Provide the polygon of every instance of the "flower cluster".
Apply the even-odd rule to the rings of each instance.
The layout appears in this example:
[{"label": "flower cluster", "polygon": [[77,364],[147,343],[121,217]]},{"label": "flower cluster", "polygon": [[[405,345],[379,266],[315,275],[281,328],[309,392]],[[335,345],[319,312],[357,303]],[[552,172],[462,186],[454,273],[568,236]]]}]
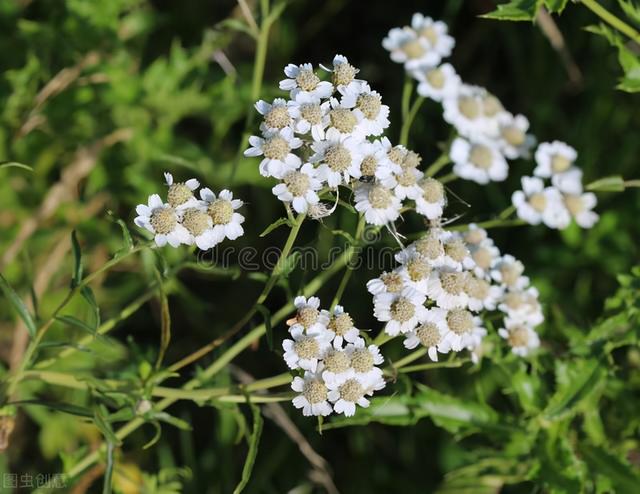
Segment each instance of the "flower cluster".
[{"label": "flower cluster", "polygon": [[315,415],[327,416],[333,412],[350,416],[355,415],[356,405],[366,408],[369,404],[368,396],[385,387],[382,371],[378,366],[384,361],[376,345],[367,345],[355,326],[351,317],[341,306],[337,305],[330,311],[320,310],[320,300],[316,297],[307,298],[300,296],[295,298],[294,303],[297,310],[296,317],[289,321],[289,332],[292,338],[283,340],[284,358],[290,368],[303,372],[303,376],[296,376],[292,383],[292,389],[300,394],[293,399],[294,407],[302,409],[305,416]]},{"label": "flower cluster", "polygon": [[233,240],[245,234],[242,225],[244,217],[235,211],[244,204],[240,199],[233,199],[232,191],[222,190],[217,196],[208,188],[202,188],[199,192],[200,199],[196,198],[195,193],[200,184],[194,177],[184,182],[174,182],[173,177],[170,173],[165,173],[166,184],[168,188],[165,202],[157,193],[149,196],[147,204],[141,204],[136,207],[137,216],[134,221],[136,225],[153,233],[156,245],[160,247],[168,244],[173,247],[184,245],[194,245],[203,250],[210,249],[227,238]]},{"label": "flower cluster", "polygon": [[363,214],[368,224],[385,225],[398,219],[405,200],[413,200],[419,213],[431,218],[438,211],[445,198],[419,168],[421,156],[403,146],[395,146],[382,134],[389,125],[389,108],[382,103],[382,98],[366,81],[356,78],[358,71],[344,56],[335,55],[331,68],[322,67],[331,77],[331,81],[322,81],[311,64],[289,65],[284,70],[287,79],[280,82],[280,88],[289,91],[289,100],[279,98],[270,103],[261,100],[256,103],[256,110],[264,117],[260,127],[263,136],[252,136],[249,140],[251,147],[245,151],[245,156],[261,156],[260,174],[280,180],[272,190],[277,197],[299,213],[306,213],[317,219],[330,214],[332,210],[319,201],[325,192],[334,191],[338,194],[338,186],[345,186],[353,189],[356,209]]},{"label": "flower cluster", "polygon": [[425,235],[402,250],[395,256],[400,266],[368,282],[366,287],[373,296],[375,318],[385,323],[384,331],[390,336],[404,335],[404,346],[410,350],[420,345],[428,349],[428,355],[433,361],[438,361],[438,353],[458,352],[465,349],[470,350],[474,361],[478,359],[482,340],[487,333],[479,314],[499,310],[505,314],[504,325],[499,334],[507,339],[515,354],[524,356],[540,342],[533,328],[542,322],[543,318],[536,289],[529,286],[529,279],[523,275],[523,265],[508,254],[503,256],[484,230],[472,224],[465,233],[449,232],[433,226]]},{"label": "flower cluster", "polygon": [[[561,229],[567,228],[573,218],[578,225],[583,228],[590,228],[598,221],[598,215],[592,210],[598,202],[594,193],[583,193],[582,172],[575,164],[577,156],[577,151],[565,143],[558,141],[548,143],[541,143],[536,150],[535,156],[536,166],[533,177],[521,177],[522,189],[513,193],[512,202],[517,211],[518,217],[533,225],[544,223],[548,228]],[[545,186],[544,179],[549,179],[552,185]]]}]

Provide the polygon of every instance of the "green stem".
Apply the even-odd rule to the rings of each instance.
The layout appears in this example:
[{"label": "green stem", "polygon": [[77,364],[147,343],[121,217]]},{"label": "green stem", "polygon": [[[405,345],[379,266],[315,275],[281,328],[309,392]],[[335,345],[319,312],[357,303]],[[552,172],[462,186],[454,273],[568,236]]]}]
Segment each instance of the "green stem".
[{"label": "green stem", "polygon": [[407,115],[403,120],[400,136],[400,140],[399,144],[406,146],[408,145],[408,141],[410,130],[417,114],[425,99],[424,97],[418,96],[414,101]]},{"label": "green stem", "polygon": [[440,178],[437,179],[443,184],[449,183],[454,181],[458,179],[459,178],[455,173],[451,172],[452,173],[447,174]]},{"label": "green stem", "polygon": [[630,180],[624,181],[624,186],[627,187],[640,187],[640,179],[636,179],[634,180]]},{"label": "green stem", "polygon": [[[353,271],[349,265],[353,262],[357,255],[357,251],[354,249],[348,263],[347,263],[345,271],[330,307],[332,309],[339,303],[348,283]],[[365,224],[365,220],[364,215],[360,215],[360,217],[356,229],[355,238],[356,244],[360,244],[361,237],[364,230]]]},{"label": "green stem", "polygon": [[[516,226],[521,226],[527,224],[526,221],[519,219],[505,220],[507,219],[497,219],[483,222],[475,223],[478,227],[486,229],[497,228],[502,228]],[[464,231],[468,229],[469,224],[465,224],[461,225],[456,225],[448,228],[448,230],[455,231]]]},{"label": "green stem", "polygon": [[449,154],[445,152],[440,155],[425,171],[425,176],[432,177],[448,164],[450,163],[450,159]]},{"label": "green stem", "polygon": [[413,87],[413,82],[410,76],[406,74],[403,87],[401,106],[401,114],[403,123],[407,120],[409,112],[409,108]]},{"label": "green stem", "polygon": [[506,220],[507,219],[516,211],[516,207],[512,205],[503,210],[499,215],[498,218],[502,220]]},{"label": "green stem", "polygon": [[438,362],[434,362],[422,364],[411,366],[407,366],[396,370],[400,373],[408,373],[421,371],[434,369],[439,368],[457,368],[462,366],[470,360],[468,359],[461,359],[461,360]]},{"label": "green stem", "polygon": [[631,26],[627,24],[623,21],[600,5],[596,0],[580,0],[583,5],[589,9],[601,19],[608,24],[626,35],[634,41],[640,44],[640,32],[639,32]]}]

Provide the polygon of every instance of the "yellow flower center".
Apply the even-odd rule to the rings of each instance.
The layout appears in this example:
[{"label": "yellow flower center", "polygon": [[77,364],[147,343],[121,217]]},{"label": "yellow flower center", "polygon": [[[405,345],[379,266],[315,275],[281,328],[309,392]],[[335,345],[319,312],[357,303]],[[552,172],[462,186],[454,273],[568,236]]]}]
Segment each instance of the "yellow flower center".
[{"label": "yellow flower center", "polygon": [[551,167],[554,173],[561,173],[569,169],[571,165],[571,161],[564,156],[559,154],[555,154],[551,159]]},{"label": "yellow flower center", "polygon": [[420,341],[421,344],[426,347],[431,347],[435,346],[441,342],[441,336],[437,326],[433,323],[427,322],[418,327],[416,331],[416,335]]},{"label": "yellow flower center", "polygon": [[420,258],[414,258],[409,261],[406,266],[409,276],[412,281],[417,282],[424,279],[428,277],[431,271],[431,267],[424,259]]},{"label": "yellow flower center", "polygon": [[315,338],[311,336],[303,336],[302,338],[294,343],[294,349],[299,358],[304,359],[312,359],[317,358],[320,349],[319,344]]},{"label": "yellow flower center", "polygon": [[446,317],[448,325],[451,331],[458,335],[462,335],[471,331],[474,325],[472,314],[468,310],[457,308],[449,311]]},{"label": "yellow flower center", "polygon": [[469,96],[463,96],[458,99],[458,107],[461,114],[468,119],[471,120],[478,118],[480,111],[480,105],[478,101],[473,97]]},{"label": "yellow flower center", "polygon": [[372,355],[367,348],[356,349],[352,354],[351,359],[351,365],[357,373],[364,373],[368,372],[373,369],[374,365],[374,359]]},{"label": "yellow flower center", "polygon": [[565,205],[571,214],[575,216],[584,211],[585,209],[583,202],[580,195],[565,195],[564,200]]},{"label": "yellow flower center", "polygon": [[377,167],[378,163],[376,157],[373,155],[367,155],[363,160],[360,166],[361,172],[363,176],[374,176],[376,171],[377,171]]},{"label": "yellow flower center", "polygon": [[472,257],[475,262],[477,266],[484,270],[490,269],[492,263],[493,257],[491,252],[488,248],[481,247],[473,252]]},{"label": "yellow flower center", "polygon": [[529,197],[529,201],[528,201],[532,208],[538,212],[542,212],[545,210],[547,203],[547,199],[543,193],[535,193]]},{"label": "yellow flower center", "polygon": [[362,94],[358,96],[356,106],[364,115],[367,119],[371,120],[375,119],[378,115],[381,109],[381,97],[373,94]]},{"label": "yellow flower center", "polygon": [[409,321],[413,317],[415,313],[415,307],[410,301],[405,298],[399,298],[391,304],[390,311],[393,318],[395,320],[402,323]]},{"label": "yellow flower center", "polygon": [[351,163],[351,155],[348,149],[341,144],[337,144],[328,148],[325,152],[325,156],[324,160],[334,172],[342,172],[348,169]]},{"label": "yellow flower center", "polygon": [[287,156],[291,149],[288,142],[282,137],[277,135],[266,140],[263,145],[263,153],[266,158],[270,159],[279,160],[283,160]]},{"label": "yellow flower center", "polygon": [[321,123],[322,117],[322,112],[321,108],[319,104],[303,104],[300,108],[301,115],[303,119],[307,121],[312,125],[316,125]]},{"label": "yellow flower center", "polygon": [[441,89],[444,87],[446,80],[445,76],[442,70],[436,68],[428,71],[426,75],[426,79],[433,88],[437,89]]},{"label": "yellow flower center", "polygon": [[392,198],[391,194],[389,190],[381,186],[373,186],[369,192],[368,197],[369,201],[373,208],[378,209],[385,209],[389,207],[392,202]]},{"label": "yellow flower center", "polygon": [[483,111],[484,115],[491,118],[495,116],[503,110],[503,106],[499,100],[494,96],[489,94],[484,97],[482,102],[483,104]]},{"label": "yellow flower center", "polygon": [[324,358],[325,369],[330,372],[335,373],[340,373],[344,372],[348,370],[351,364],[350,359],[346,352],[334,349],[329,352]]},{"label": "yellow flower center", "polygon": [[441,285],[444,290],[448,293],[452,295],[459,295],[463,293],[465,288],[466,282],[466,273],[461,273],[455,272],[453,273],[441,273],[440,278]]},{"label": "yellow flower center", "polygon": [[393,293],[397,293],[401,291],[403,287],[403,282],[402,278],[399,273],[393,272],[388,273],[383,273],[380,278],[386,287],[388,292]]},{"label": "yellow flower center", "polygon": [[479,168],[484,170],[488,170],[491,166],[493,161],[493,156],[491,150],[487,146],[481,145],[474,145],[470,152],[469,159],[472,164]]},{"label": "yellow flower center", "polygon": [[190,208],[185,211],[183,217],[182,224],[192,235],[197,237],[206,231],[210,227],[209,216],[207,213],[195,208]]},{"label": "yellow flower center", "polygon": [[297,171],[290,171],[283,177],[283,181],[287,187],[290,193],[295,197],[302,197],[308,190],[310,185],[310,181],[309,176],[304,173]]},{"label": "yellow flower center", "polygon": [[320,81],[319,77],[312,71],[307,69],[304,69],[299,72],[295,79],[297,84],[302,90],[306,91],[310,91],[314,90]]},{"label": "yellow flower center", "polygon": [[357,72],[355,68],[348,63],[344,62],[334,66],[333,77],[333,82],[335,86],[342,85],[347,85],[353,81]]},{"label": "yellow flower center", "polygon": [[428,259],[435,259],[444,254],[444,248],[442,243],[436,236],[432,235],[428,235],[416,241],[416,248],[417,252]]},{"label": "yellow flower center", "polygon": [[207,214],[212,218],[214,225],[223,225],[227,224],[231,221],[233,214],[233,208],[230,201],[222,199],[217,199],[208,206]]},{"label": "yellow flower center", "polygon": [[438,34],[434,27],[432,26],[427,26],[422,29],[419,33],[420,35],[428,40],[432,47],[436,45],[438,40]]},{"label": "yellow flower center", "polygon": [[516,326],[516,327],[509,329],[508,342],[511,347],[527,347],[529,340],[529,332],[526,327],[522,326]]},{"label": "yellow flower center", "polygon": [[281,129],[288,126],[291,122],[291,118],[286,107],[281,105],[273,106],[268,113],[264,116],[264,120],[267,126],[267,127]]},{"label": "yellow flower center", "polygon": [[521,146],[525,141],[525,133],[517,127],[513,126],[508,126],[501,129],[501,133],[506,142],[512,146],[517,147]]},{"label": "yellow flower center", "polygon": [[174,209],[166,206],[162,208],[158,208],[153,211],[150,218],[151,225],[156,233],[165,235],[171,233],[174,229],[177,223],[177,218]]},{"label": "yellow flower center", "polygon": [[331,330],[338,336],[344,336],[353,326],[353,321],[351,317],[346,312],[341,314],[332,316],[327,327]]},{"label": "yellow flower center", "polygon": [[304,307],[299,310],[297,316],[297,320],[303,327],[307,329],[314,325],[317,321],[319,313],[318,310],[312,307]]},{"label": "yellow flower center", "polygon": [[401,49],[409,59],[416,59],[422,57],[426,53],[426,49],[424,47],[420,42],[419,39],[411,39],[402,45]]},{"label": "yellow flower center", "polygon": [[330,111],[329,116],[330,116],[331,126],[335,128],[342,133],[351,133],[354,129],[357,124],[357,120],[355,116],[352,111],[346,108],[337,108]]},{"label": "yellow flower center", "polygon": [[461,262],[469,255],[469,251],[464,243],[461,239],[453,239],[445,244],[444,247],[445,253],[452,259],[457,262]]},{"label": "yellow flower center", "polygon": [[323,382],[319,380],[311,380],[305,382],[302,393],[307,400],[310,404],[315,404],[323,402],[327,399],[328,390]]},{"label": "yellow flower center", "polygon": [[167,202],[174,208],[179,206],[185,203],[193,197],[193,192],[186,184],[182,183],[173,183],[169,188],[167,196]]},{"label": "yellow flower center", "polygon": [[356,402],[363,397],[365,391],[361,384],[355,379],[349,379],[343,384],[339,387],[339,392],[342,399],[349,402]]}]

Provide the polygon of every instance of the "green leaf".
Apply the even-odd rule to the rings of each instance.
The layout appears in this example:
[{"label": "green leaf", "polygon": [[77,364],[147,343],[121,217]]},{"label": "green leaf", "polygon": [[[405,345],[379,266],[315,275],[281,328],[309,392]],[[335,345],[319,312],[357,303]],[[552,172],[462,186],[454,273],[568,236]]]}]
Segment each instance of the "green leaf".
[{"label": "green leaf", "polygon": [[154,412],[151,417],[160,421],[170,424],[179,429],[188,431],[192,430],[191,425],[186,421],[173,416],[165,412]]},{"label": "green leaf", "polygon": [[9,284],[5,278],[0,273],[0,289],[16,311],[24,323],[31,337],[35,336],[37,330],[36,325],[30,313],[20,297],[17,294]]},{"label": "green leaf", "polygon": [[80,291],[82,296],[89,304],[93,310],[94,314],[94,333],[100,325],[100,309],[95,298],[93,291],[89,286],[83,286]]},{"label": "green leaf", "polygon": [[107,442],[106,462],[103,485],[103,494],[112,494],[112,482],[113,472],[115,461],[114,455],[115,447],[114,443],[110,441]]},{"label": "green leaf", "polygon": [[259,236],[264,237],[270,233],[277,228],[283,225],[289,225],[287,226],[292,227],[294,226],[292,221],[287,218],[282,217],[277,220],[269,225]]},{"label": "green leaf", "polygon": [[[159,292],[161,304],[160,303],[161,315],[161,331],[160,346],[156,363],[156,368],[160,368],[171,339],[171,317],[169,308],[168,297],[161,283],[160,285]],[[158,273],[158,279],[160,279],[160,275]]]},{"label": "green leaf", "polygon": [[63,403],[51,402],[43,400],[32,399],[30,400],[23,400],[12,402],[9,404],[18,406],[27,405],[33,405],[42,406],[53,410],[72,415],[84,417],[93,417],[92,411],[88,408],[82,407],[75,405]]},{"label": "green leaf", "polygon": [[64,324],[75,327],[91,334],[95,336],[96,334],[96,328],[92,327],[83,321],[73,316],[67,315],[62,315],[60,316],[56,316],[56,320]]},{"label": "green leaf", "polygon": [[481,17],[490,19],[516,21],[532,21],[534,20],[538,10],[542,4],[542,0],[511,0],[510,2],[498,5],[495,11],[482,15]]},{"label": "green leaf", "polygon": [[269,350],[273,351],[273,333],[271,321],[271,314],[269,310],[262,304],[256,305],[256,310],[261,313],[264,319],[265,328],[266,332],[266,337]]},{"label": "green leaf", "polygon": [[81,248],[77,238],[77,233],[75,229],[71,233],[71,237],[72,249],[74,257],[74,266],[72,276],[71,287],[74,288],[79,285],[82,279],[82,257]]},{"label": "green leaf", "polygon": [[606,191],[617,192],[624,191],[625,189],[624,179],[620,176],[611,176],[609,177],[605,177],[592,182],[586,186],[586,189],[592,191]]},{"label": "green leaf", "polygon": [[623,493],[634,494],[638,492],[638,487],[640,484],[640,477],[631,468],[627,463],[622,461],[602,448],[582,444],[579,449],[587,463],[592,467],[594,471],[607,476],[617,488],[616,492]]},{"label": "green leaf", "polygon": [[554,13],[561,13],[565,8],[569,0],[543,0],[544,5],[549,12]]},{"label": "green leaf", "polygon": [[244,489],[250,480],[254,464],[257,456],[259,443],[261,437],[263,426],[263,420],[259,408],[255,405],[251,404],[251,409],[253,417],[253,427],[251,435],[249,439],[249,448],[243,469],[241,479],[233,492],[235,494],[240,494]]},{"label": "green leaf", "polygon": [[287,278],[291,272],[295,269],[301,256],[301,252],[298,250],[294,250],[285,260],[281,265],[274,269],[274,275],[282,277]]},{"label": "green leaf", "polygon": [[130,232],[126,223],[121,219],[115,217],[112,211],[108,211],[108,215],[115,223],[119,225],[122,231],[124,246],[123,251],[130,251],[134,246],[132,238]]},{"label": "green leaf", "polygon": [[617,0],[620,6],[630,20],[639,26],[640,26],[640,4],[635,3],[631,0]]},{"label": "green leaf", "polygon": [[106,418],[108,417],[108,413],[105,407],[99,405],[94,407],[93,415],[94,423],[108,442],[110,442],[116,445],[120,445],[122,442],[118,439]]},{"label": "green leaf", "polygon": [[27,165],[21,163],[15,162],[1,162],[0,165],[0,169],[7,168],[18,168],[33,172],[33,168]]}]

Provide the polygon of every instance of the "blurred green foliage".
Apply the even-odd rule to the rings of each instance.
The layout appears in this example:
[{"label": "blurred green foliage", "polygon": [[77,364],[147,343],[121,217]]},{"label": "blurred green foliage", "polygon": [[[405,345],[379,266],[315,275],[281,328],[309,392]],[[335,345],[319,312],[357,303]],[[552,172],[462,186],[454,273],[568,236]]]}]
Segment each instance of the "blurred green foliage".
[{"label": "blurred green foliage", "polygon": [[[271,192],[272,182],[259,176],[256,161],[239,157],[246,121],[250,122],[254,43],[239,6],[231,1],[113,0],[109,2],[4,0],[0,5],[0,102],[0,160],[33,168],[0,167],[0,271],[40,322],[65,298],[81,252],[85,273],[96,272],[115,252],[126,252],[128,239],[116,219],[131,223],[134,206],[162,187],[162,171],[171,170],[179,179],[195,176],[213,189],[228,187],[246,201],[246,235],[236,243],[263,249],[283,243],[286,233],[281,227],[261,238],[258,234],[284,213]],[[314,449],[328,461],[336,485],[344,493],[395,492],[636,492],[639,478],[639,332],[640,254],[640,195],[630,191],[599,194],[601,221],[589,232],[572,228],[560,234],[540,227],[491,232],[501,249],[523,260],[547,310],[541,355],[527,363],[504,354],[483,360],[480,367],[442,368],[415,374],[421,385],[401,374],[391,392],[351,420],[329,421],[318,435],[316,424],[293,411],[288,414]],[[379,45],[388,28],[407,23],[415,10],[447,22],[458,42],[451,61],[466,81],[486,86],[512,111],[526,113],[539,140],[562,139],[578,149],[587,182],[609,175],[639,178],[640,120],[637,96],[616,90],[619,57],[604,40],[582,30],[598,21],[587,9],[571,4],[556,21],[582,77],[570,83],[562,61],[535,24],[504,23],[477,17],[496,8],[486,0],[387,3],[334,0],[320,2],[292,1],[272,28],[261,98],[278,97],[277,83],[287,62],[329,63],[336,52],[348,56],[392,108],[391,137],[397,136],[403,72]],[[54,364],[50,370],[95,376],[91,393],[29,380],[27,393],[51,404],[74,404],[75,408],[22,406],[9,449],[0,458],[0,472],[33,473],[67,471],[113,432],[103,400],[120,413],[112,422],[128,420],[144,399],[144,385],[152,386],[158,350],[164,292],[170,309],[172,338],[165,360],[172,363],[225,331],[251,307],[265,279],[258,273],[196,268],[191,252],[165,249],[162,258],[146,251],[94,281],[92,294],[74,298],[49,334],[38,358],[44,360],[62,350],[80,350]],[[240,480],[259,422],[249,408],[224,402],[200,407],[180,402],[125,440],[115,453],[114,489],[123,493],[232,492]],[[266,419],[246,492],[321,492],[318,464],[313,467],[275,421]],[[453,204],[465,222],[480,221],[503,209],[531,164],[518,163],[507,182],[483,187],[457,181],[451,188],[474,208]],[[426,104],[416,120],[409,145],[431,161],[448,132],[436,105]],[[341,213],[319,226],[304,224],[300,245],[315,245],[323,256],[345,240],[331,230],[353,231],[353,216]],[[344,302],[361,327],[377,329],[364,283],[376,274],[362,269],[351,277]],[[234,365],[261,379],[284,371],[282,360],[263,343],[234,361]],[[3,297],[0,312],[0,354],[3,374],[9,366],[17,317]],[[269,300],[268,310],[277,310],[311,278],[297,269]],[[105,463],[78,479],[89,484],[87,492],[99,492]],[[131,394],[112,394],[104,387],[107,378],[130,382]],[[76,343],[111,320],[116,327],[110,336],[90,337],[88,346]],[[222,387],[232,381],[230,367],[205,384]],[[331,298],[339,280],[333,280],[321,289],[320,297]],[[393,343],[388,350],[391,361],[402,355],[401,345]],[[100,428],[65,412],[88,413]],[[419,231],[420,222],[407,220],[403,232]],[[73,228],[77,233],[76,261],[69,239]],[[204,368],[223,348],[198,363]],[[277,349],[283,326],[274,328]]]}]

